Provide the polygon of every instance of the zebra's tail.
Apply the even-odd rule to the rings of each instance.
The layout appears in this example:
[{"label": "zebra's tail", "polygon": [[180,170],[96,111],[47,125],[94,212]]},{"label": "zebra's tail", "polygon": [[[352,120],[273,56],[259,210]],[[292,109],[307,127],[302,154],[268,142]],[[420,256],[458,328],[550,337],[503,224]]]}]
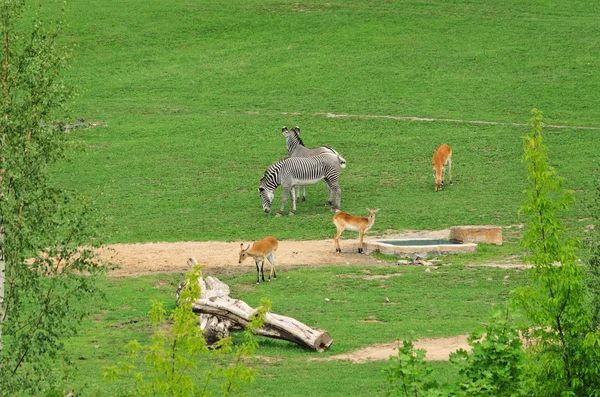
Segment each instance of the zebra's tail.
[{"label": "zebra's tail", "polygon": [[322,146],[325,148],[331,151],[331,153],[337,156],[339,161],[340,161],[340,167],[342,168],[346,168],[346,160],[342,157],[340,155],[337,151],[327,146]]}]

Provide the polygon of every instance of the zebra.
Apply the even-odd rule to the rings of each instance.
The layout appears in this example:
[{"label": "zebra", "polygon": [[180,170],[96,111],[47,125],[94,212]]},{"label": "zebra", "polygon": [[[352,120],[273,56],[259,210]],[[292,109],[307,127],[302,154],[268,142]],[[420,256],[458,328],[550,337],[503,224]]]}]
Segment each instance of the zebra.
[{"label": "zebra", "polygon": [[[340,154],[330,147],[323,146],[316,148],[306,148],[300,136],[300,128],[298,125],[289,132],[285,125],[282,129],[282,134],[286,139],[286,145],[288,153],[288,157],[309,157],[318,155],[324,153],[329,153],[337,155]],[[303,190],[302,201],[306,201],[306,186],[303,186]],[[300,185],[298,185],[297,190],[296,199],[300,199]]]},{"label": "zebra", "polygon": [[296,208],[296,204],[295,195],[293,187],[297,185],[306,185],[316,183],[322,179],[324,179],[328,187],[328,200],[326,205],[332,205],[332,198],[335,194],[335,201],[332,208],[334,211],[340,209],[341,195],[341,189],[338,183],[340,169],[346,167],[346,161],[338,154],[326,153],[311,157],[286,157],[274,163],[268,167],[260,181],[259,192],[262,201],[262,205],[265,212],[269,214],[274,195],[274,190],[281,184],[284,191],[280,209],[275,216],[279,217],[283,213],[284,207],[288,196],[291,192],[293,207],[289,215],[294,215]]}]

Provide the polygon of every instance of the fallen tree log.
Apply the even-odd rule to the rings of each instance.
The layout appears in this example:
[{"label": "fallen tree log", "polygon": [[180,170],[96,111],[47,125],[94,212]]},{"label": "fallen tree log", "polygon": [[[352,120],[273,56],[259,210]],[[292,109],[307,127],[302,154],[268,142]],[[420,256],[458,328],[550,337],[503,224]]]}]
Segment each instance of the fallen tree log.
[{"label": "fallen tree log", "polygon": [[[214,277],[199,278],[201,289],[201,298],[192,303],[193,310],[200,315],[201,326],[211,339],[218,340],[218,336],[228,336],[228,329],[237,326],[246,327],[256,310],[243,301],[229,297],[230,290],[228,286]],[[329,348],[333,340],[327,331],[310,327],[293,318],[273,313],[267,313],[265,317],[264,326],[258,329],[257,333],[262,336],[289,341],[308,348],[321,352]]]}]

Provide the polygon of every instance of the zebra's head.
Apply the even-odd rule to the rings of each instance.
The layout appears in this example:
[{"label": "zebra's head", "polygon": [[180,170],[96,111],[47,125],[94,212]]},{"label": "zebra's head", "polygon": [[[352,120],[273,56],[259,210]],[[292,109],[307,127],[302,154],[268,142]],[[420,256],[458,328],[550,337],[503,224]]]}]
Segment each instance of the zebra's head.
[{"label": "zebra's head", "polygon": [[261,179],[261,182],[258,190],[262,201],[263,210],[267,213],[271,212],[270,211],[270,207],[273,200],[274,196],[273,190],[266,186],[263,179]]},{"label": "zebra's head", "polygon": [[[284,126],[282,129],[282,134],[286,139],[287,144],[290,145],[292,150],[298,145],[305,146],[301,138],[300,137],[300,127],[298,126],[289,130]],[[288,147],[289,151],[290,147]]]}]

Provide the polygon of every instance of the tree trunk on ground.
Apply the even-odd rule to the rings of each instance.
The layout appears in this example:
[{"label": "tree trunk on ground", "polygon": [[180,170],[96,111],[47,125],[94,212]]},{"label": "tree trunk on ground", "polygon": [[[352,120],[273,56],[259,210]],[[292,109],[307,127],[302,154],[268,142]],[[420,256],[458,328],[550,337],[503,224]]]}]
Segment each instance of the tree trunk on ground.
[{"label": "tree trunk on ground", "polygon": [[[222,333],[233,326],[246,326],[255,310],[243,301],[229,297],[229,287],[214,277],[207,277],[199,280],[201,287],[201,298],[192,304],[193,310],[201,316],[201,326],[209,333],[211,338]],[[334,341],[327,331],[310,327],[292,318],[272,313],[266,313],[264,326],[258,329],[257,333],[263,336],[290,341],[302,346],[321,352],[326,350]]]}]

